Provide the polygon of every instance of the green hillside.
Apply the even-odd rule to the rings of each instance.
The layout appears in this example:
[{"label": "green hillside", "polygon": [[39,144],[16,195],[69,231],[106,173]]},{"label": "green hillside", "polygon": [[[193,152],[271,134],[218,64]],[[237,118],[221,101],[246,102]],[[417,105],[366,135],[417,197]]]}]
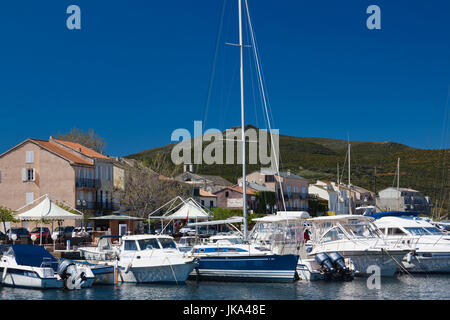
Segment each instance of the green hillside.
[{"label": "green hillside", "polygon": [[[400,175],[400,186],[413,188],[431,197],[432,202],[439,201],[440,208],[444,200],[444,206],[448,211],[449,183],[449,173],[450,167],[448,159],[450,150],[426,150],[413,148],[393,142],[374,142],[350,141],[351,147],[351,183],[370,190],[374,191],[374,166],[378,173],[395,173],[398,157],[400,157],[400,171],[406,174]],[[310,182],[314,182],[318,179],[337,180],[337,164],[344,176],[344,182],[348,182],[348,164],[344,165],[347,149],[347,141],[324,138],[311,138],[280,135],[280,170],[285,171],[289,168],[293,173],[307,178]],[[196,165],[193,170],[198,173],[219,175],[234,183],[241,177],[242,169],[241,165]],[[150,164],[157,153],[164,153],[166,161],[170,162],[170,154],[174,144],[147,150],[127,156]],[[377,191],[394,185],[394,175],[377,177]],[[172,176],[182,172],[182,166],[175,166],[170,163]],[[260,169],[260,165],[247,165],[247,173]]]}]

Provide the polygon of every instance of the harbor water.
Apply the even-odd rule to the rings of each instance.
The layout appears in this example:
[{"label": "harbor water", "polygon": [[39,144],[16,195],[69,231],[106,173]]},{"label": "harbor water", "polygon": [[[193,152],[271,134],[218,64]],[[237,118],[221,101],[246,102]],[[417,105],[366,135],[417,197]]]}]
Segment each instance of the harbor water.
[{"label": "harbor water", "polygon": [[367,278],[357,278],[350,282],[332,282],[320,281],[310,282],[298,281],[291,283],[250,283],[228,282],[188,281],[184,284],[177,285],[139,284],[121,284],[117,286],[98,285],[91,288],[78,290],[42,290],[0,287],[0,300],[231,300],[355,300],[450,300],[450,275],[401,275],[399,276],[382,278],[380,289],[369,289],[367,285]]}]

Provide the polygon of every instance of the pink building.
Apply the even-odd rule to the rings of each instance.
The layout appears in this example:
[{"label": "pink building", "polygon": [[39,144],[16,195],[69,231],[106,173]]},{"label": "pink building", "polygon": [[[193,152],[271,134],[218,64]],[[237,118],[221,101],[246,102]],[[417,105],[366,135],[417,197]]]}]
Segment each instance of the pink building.
[{"label": "pink building", "polygon": [[[52,198],[63,202],[72,207],[94,212],[98,207],[95,203],[103,200],[99,197],[99,190],[102,191],[102,177],[98,175],[99,170],[109,171],[110,166],[110,177],[112,181],[112,162],[109,158],[81,145],[54,139],[50,137],[49,141],[30,138],[13,147],[0,155],[0,204],[15,210],[45,194],[49,194]],[[109,194],[101,194],[106,203]],[[28,227],[27,222],[22,225]]]}]

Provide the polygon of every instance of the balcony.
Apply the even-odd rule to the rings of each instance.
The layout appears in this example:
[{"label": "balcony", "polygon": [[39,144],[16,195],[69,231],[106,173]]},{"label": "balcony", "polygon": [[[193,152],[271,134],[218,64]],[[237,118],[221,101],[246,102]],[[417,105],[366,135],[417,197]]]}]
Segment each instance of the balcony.
[{"label": "balcony", "polygon": [[77,188],[100,188],[101,186],[100,180],[98,179],[79,178],[77,178],[75,183]]},{"label": "balcony", "polygon": [[285,199],[301,199],[303,200],[308,198],[308,194],[304,193],[292,192],[283,192],[283,195]]}]

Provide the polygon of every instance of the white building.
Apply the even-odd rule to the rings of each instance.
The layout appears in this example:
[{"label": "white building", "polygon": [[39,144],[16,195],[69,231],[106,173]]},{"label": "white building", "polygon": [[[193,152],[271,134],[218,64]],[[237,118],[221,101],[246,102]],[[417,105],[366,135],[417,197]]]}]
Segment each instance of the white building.
[{"label": "white building", "polygon": [[410,211],[417,212],[428,215],[430,214],[429,197],[425,197],[418,191],[413,189],[407,188],[401,188],[392,187],[379,191],[379,196],[376,200],[377,208],[378,206],[381,210],[392,211]]}]

